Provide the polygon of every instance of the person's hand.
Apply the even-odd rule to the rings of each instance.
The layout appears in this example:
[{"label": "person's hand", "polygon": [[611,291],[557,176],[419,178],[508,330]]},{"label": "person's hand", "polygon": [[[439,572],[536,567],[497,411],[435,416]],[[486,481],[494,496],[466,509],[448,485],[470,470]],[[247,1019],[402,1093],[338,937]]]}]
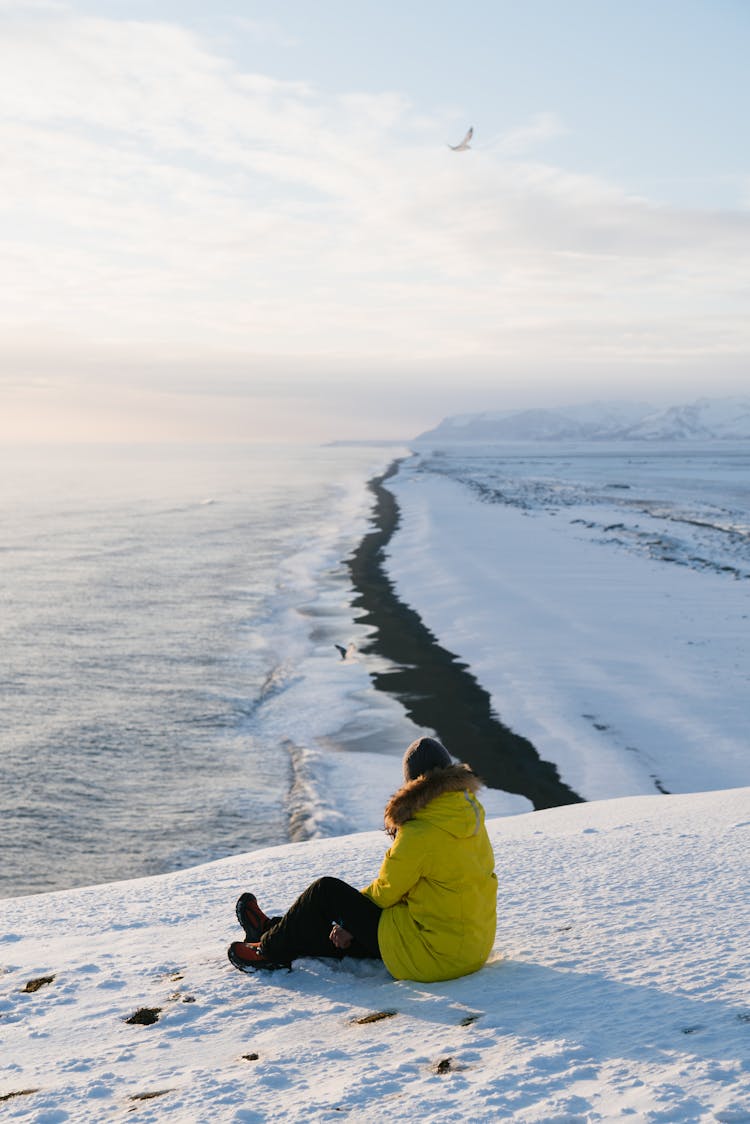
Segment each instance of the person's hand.
[{"label": "person's hand", "polygon": [[343,951],[347,949],[351,944],[353,940],[353,935],[337,923],[334,923],[330,933],[330,940],[336,948]]}]

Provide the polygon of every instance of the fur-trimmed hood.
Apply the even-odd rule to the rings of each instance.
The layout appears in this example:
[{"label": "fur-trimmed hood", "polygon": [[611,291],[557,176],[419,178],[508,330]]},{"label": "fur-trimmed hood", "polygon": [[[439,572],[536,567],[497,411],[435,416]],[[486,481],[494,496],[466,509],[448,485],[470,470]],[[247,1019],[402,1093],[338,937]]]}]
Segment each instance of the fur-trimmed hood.
[{"label": "fur-trimmed hood", "polygon": [[413,818],[436,798],[445,794],[467,792],[473,795],[482,787],[482,782],[466,764],[456,764],[443,769],[437,769],[404,784],[390,799],[385,809],[384,818],[385,831],[393,837],[400,827]]}]

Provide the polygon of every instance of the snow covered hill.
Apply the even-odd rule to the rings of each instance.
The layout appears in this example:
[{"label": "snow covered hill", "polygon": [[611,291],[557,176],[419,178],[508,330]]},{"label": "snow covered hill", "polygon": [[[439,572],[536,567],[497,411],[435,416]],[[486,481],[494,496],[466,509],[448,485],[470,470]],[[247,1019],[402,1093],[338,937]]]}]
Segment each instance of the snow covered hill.
[{"label": "snow covered hill", "polygon": [[141,1122],[392,1121],[594,1122],[619,1120],[737,1124],[750,1121],[750,1007],[746,990],[750,788],[693,795],[635,797],[490,820],[499,878],[498,929],[494,953],[483,971],[461,980],[429,985],[393,981],[379,962],[297,961],[293,971],[243,976],[228,965],[224,948],[240,935],[232,910],[239,891],[252,888],[269,911],[283,909],[312,878],[328,872],[363,886],[379,864],[386,841],[380,832],[288,845],[165,876],[0,902],[0,1105],[4,1119],[40,1122],[134,1120]]},{"label": "snow covered hill", "polygon": [[672,407],[646,416],[627,435],[640,439],[750,439],[750,396],[724,400],[702,399],[690,404]]},{"label": "snow covered hill", "polygon": [[750,440],[750,395],[723,399],[702,398],[691,403],[658,409],[643,403],[598,402],[577,406],[552,409],[532,409],[459,415],[446,418],[437,427],[418,436],[416,443],[432,445],[441,442],[549,441],[662,440]]}]

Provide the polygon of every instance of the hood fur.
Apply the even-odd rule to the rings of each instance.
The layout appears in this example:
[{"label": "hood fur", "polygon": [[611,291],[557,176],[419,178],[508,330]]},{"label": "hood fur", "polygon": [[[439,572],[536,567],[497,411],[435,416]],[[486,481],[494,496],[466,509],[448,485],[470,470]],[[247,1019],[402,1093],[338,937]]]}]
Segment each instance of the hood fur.
[{"label": "hood fur", "polygon": [[442,769],[437,769],[404,784],[390,799],[385,809],[384,824],[386,832],[394,837],[398,828],[411,819],[434,799],[444,793],[468,791],[474,795],[482,786],[482,782],[466,764],[458,764]]}]

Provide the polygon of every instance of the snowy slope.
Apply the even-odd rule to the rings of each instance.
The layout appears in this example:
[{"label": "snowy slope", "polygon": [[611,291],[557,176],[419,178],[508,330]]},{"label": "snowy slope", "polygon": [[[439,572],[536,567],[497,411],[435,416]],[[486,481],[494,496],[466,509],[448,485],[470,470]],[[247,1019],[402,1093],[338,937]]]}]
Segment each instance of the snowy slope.
[{"label": "snowy slope", "polygon": [[[490,821],[500,883],[497,942],[489,965],[471,978],[434,985],[394,982],[380,964],[299,961],[291,973],[244,976],[225,961],[225,945],[240,935],[232,912],[237,893],[251,887],[268,910],[282,909],[313,877],[329,872],[363,885],[378,865],[386,842],[381,832],[289,845],[161,877],[2,902],[0,1001],[0,1111],[7,1120],[108,1121],[133,1113],[137,1121],[448,1121],[587,1122],[616,1120],[737,1123],[750,1120],[750,1005],[746,990],[748,910],[746,875],[750,846],[750,789],[677,797],[640,797],[576,806]],[[125,1022],[139,1008],[160,1009],[152,1026]],[[356,1021],[386,1011],[390,1017],[365,1023]],[[29,980],[49,979],[30,993]]]},{"label": "snowy slope", "polygon": [[629,433],[629,437],[641,439],[722,439],[736,439],[745,440],[750,438],[750,397],[738,397],[724,400],[700,399],[693,403],[652,413],[641,420]]},{"label": "snowy slope", "polygon": [[[442,645],[470,665],[503,721],[530,739],[543,759],[555,762],[564,781],[588,800],[664,790],[681,793],[750,784],[747,729],[750,688],[750,574],[746,513],[716,515],[699,494],[700,473],[669,485],[670,463],[663,458],[665,478],[652,484],[654,503],[629,505],[630,490],[608,489],[603,482],[627,480],[635,468],[606,457],[593,464],[591,488],[577,482],[581,461],[566,470],[560,458],[545,458],[546,479],[526,457],[502,461],[449,456],[416,459],[388,483],[401,508],[401,522],[387,549],[387,568],[400,598],[416,610]],[[678,521],[681,505],[666,498],[688,493],[692,482],[697,498]],[[715,478],[719,491],[743,486],[729,470]],[[643,480],[632,483],[641,497]]]},{"label": "snowy slope", "polygon": [[416,444],[432,446],[445,442],[547,441],[660,440],[750,440],[750,396],[738,396],[724,399],[703,398],[691,403],[658,409],[643,403],[598,402],[554,409],[532,409],[459,415],[444,419],[437,427],[418,436]]}]

